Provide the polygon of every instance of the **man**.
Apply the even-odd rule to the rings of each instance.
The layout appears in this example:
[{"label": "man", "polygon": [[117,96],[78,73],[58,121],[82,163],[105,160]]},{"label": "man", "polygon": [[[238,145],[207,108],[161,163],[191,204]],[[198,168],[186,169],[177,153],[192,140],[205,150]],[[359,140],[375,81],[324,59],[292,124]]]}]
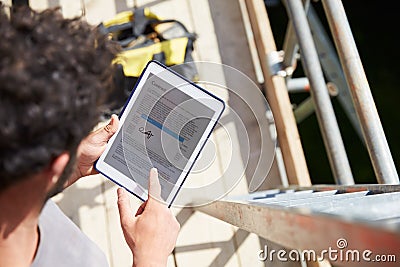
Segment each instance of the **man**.
[{"label": "man", "polygon": [[[9,266],[107,266],[104,254],[70,221],[50,199],[54,195],[83,176],[95,173],[93,164],[103,151],[108,140],[118,128],[118,119],[114,115],[107,126],[91,133],[99,117],[99,109],[106,92],[111,88],[113,68],[111,62],[117,51],[113,45],[94,31],[89,25],[77,19],[65,20],[57,10],[46,10],[38,14],[27,7],[11,11],[10,19],[6,14],[6,8],[0,4],[0,33],[2,37],[0,46],[0,267]],[[151,197],[160,193],[157,170],[151,169],[149,179],[149,200],[142,204],[134,217],[131,210],[127,193],[118,188],[118,205],[123,233],[133,255],[133,266],[165,266],[169,255],[175,246],[179,225],[169,209]]]}]

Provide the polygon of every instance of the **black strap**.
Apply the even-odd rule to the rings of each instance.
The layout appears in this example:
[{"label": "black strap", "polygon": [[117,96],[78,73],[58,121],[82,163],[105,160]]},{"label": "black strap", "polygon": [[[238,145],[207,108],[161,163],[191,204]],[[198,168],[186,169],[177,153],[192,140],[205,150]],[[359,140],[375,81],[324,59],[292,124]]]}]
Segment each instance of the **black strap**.
[{"label": "black strap", "polygon": [[103,23],[98,24],[98,29],[104,34],[114,33],[117,32],[131,29],[132,31],[132,37],[137,37],[143,34],[147,26],[151,20],[148,20],[145,15],[144,8],[139,8],[134,11],[133,16],[134,14],[134,19],[131,21],[121,24],[116,25],[112,25],[108,27],[105,27]]},{"label": "black strap", "polygon": [[143,34],[149,22],[145,15],[144,8],[139,8],[134,11],[134,18],[132,24],[132,29],[134,37],[137,37]]}]

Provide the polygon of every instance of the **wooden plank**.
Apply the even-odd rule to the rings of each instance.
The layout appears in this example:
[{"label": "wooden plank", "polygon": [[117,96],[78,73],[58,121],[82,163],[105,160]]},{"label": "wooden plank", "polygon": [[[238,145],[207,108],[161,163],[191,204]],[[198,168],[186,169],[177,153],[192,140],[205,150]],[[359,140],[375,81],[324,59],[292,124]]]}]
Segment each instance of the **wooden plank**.
[{"label": "wooden plank", "polygon": [[30,7],[35,10],[38,10],[39,11],[49,7],[47,1],[45,2],[46,1],[34,0],[30,0]]},{"label": "wooden plank", "polygon": [[84,11],[84,7],[81,5],[81,1],[80,1],[60,0],[60,4],[62,8],[62,12],[64,17],[67,18],[71,18],[83,16],[82,15]]},{"label": "wooden plank", "polygon": [[269,21],[264,1],[260,0],[245,0],[252,27],[266,86],[266,95],[272,110],[277,128],[278,138],[281,147],[287,174],[290,184],[297,184],[306,186],[311,184],[307,166],[298,131],[286,86],[284,78],[274,75],[271,72],[269,67],[270,63],[267,57],[276,51],[276,47],[271,27]]},{"label": "wooden plank", "polygon": [[111,19],[116,13],[116,7],[114,1],[104,0],[97,0],[95,1],[85,1],[84,10],[85,8],[85,17],[88,23],[93,25],[97,25],[101,22],[105,20]]}]

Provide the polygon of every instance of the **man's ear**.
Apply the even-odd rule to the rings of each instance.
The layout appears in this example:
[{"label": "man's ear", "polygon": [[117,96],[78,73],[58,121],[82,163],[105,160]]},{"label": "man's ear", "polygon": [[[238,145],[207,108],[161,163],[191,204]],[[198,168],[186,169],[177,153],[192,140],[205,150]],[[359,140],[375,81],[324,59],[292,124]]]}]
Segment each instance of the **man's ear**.
[{"label": "man's ear", "polygon": [[63,153],[59,155],[55,158],[53,160],[51,163],[50,168],[50,173],[49,177],[50,181],[49,181],[52,186],[57,183],[67,164],[69,162],[70,156],[68,152],[63,152]]}]

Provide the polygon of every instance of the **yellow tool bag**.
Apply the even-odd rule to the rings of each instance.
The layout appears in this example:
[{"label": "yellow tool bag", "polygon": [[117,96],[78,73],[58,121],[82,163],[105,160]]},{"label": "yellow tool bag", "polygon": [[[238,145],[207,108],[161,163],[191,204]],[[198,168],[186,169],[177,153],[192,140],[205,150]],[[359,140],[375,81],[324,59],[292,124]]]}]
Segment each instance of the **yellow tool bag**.
[{"label": "yellow tool bag", "polygon": [[173,19],[163,19],[151,12],[149,8],[139,8],[132,11],[126,11],[119,13],[113,18],[103,22],[98,25],[98,29],[112,40],[116,42],[122,47],[122,51],[116,57],[114,61],[118,68],[115,78],[116,88],[107,102],[111,113],[118,113],[118,109],[122,108],[126,100],[129,96],[136,82],[142,71],[150,60],[156,60],[168,66],[180,65],[173,68],[174,70],[193,82],[197,76],[197,71],[193,64],[179,65],[183,63],[192,61],[193,44],[196,39],[196,33],[190,33],[182,23]]}]

